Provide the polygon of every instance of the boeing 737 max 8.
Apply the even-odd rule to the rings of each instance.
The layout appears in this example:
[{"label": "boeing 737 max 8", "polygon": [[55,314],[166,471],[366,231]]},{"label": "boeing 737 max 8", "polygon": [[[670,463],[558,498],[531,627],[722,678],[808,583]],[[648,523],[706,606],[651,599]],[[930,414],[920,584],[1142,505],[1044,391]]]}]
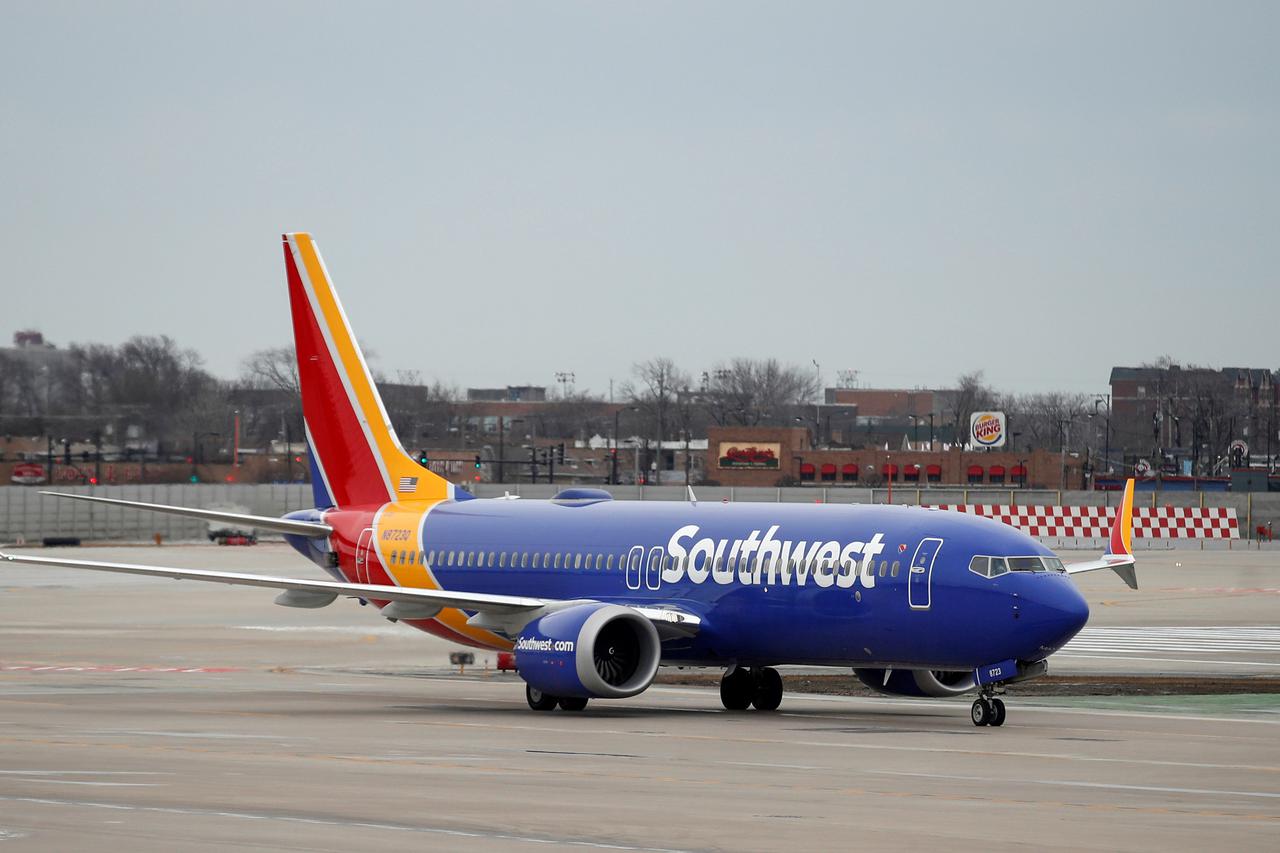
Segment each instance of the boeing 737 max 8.
[{"label": "boeing 737 max 8", "polygon": [[939,698],[977,691],[970,714],[976,726],[1004,723],[1003,686],[1044,673],[1047,659],[1082,629],[1090,613],[1070,574],[1111,567],[1136,589],[1131,546],[1133,482],[1127,484],[1105,557],[1066,566],[1044,545],[1012,527],[976,516],[911,507],[619,501],[597,489],[566,489],[550,500],[476,499],[416,463],[399,443],[314,241],[305,232],[284,235],[284,253],[316,507],[274,519],[73,494],[66,497],[217,520],[230,520],[281,533],[294,548],[325,571],[331,580],[277,577],[8,554],[0,556],[13,562],[276,588],[278,605],[321,608],[342,597],[372,602],[385,617],[472,647],[512,650],[533,710],[582,710],[590,699],[620,699],[644,692],[662,664],[723,667],[720,695],[727,709],[776,710],[783,697],[780,663],[851,667],[865,684],[886,694]]}]

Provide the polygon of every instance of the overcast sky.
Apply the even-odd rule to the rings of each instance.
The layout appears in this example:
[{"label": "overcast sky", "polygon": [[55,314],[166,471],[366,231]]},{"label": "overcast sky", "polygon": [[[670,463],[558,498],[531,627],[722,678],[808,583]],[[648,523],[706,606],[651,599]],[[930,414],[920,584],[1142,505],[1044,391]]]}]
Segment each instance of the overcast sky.
[{"label": "overcast sky", "polygon": [[1280,256],[1280,3],[481,3],[0,3],[0,336],[33,326],[59,345],[165,333],[201,353],[210,371],[230,378],[248,353],[291,339],[279,233],[305,229],[315,234],[356,330],[384,372],[409,369],[462,386],[555,385],[555,371],[574,371],[579,388],[604,393],[638,361],[665,354],[695,375],[732,356],[771,357],[821,370],[829,386],[840,369],[858,369],[863,386],[943,386],[977,368],[1000,390],[1105,391],[1109,367],[1169,355],[1188,363],[1279,368]]}]

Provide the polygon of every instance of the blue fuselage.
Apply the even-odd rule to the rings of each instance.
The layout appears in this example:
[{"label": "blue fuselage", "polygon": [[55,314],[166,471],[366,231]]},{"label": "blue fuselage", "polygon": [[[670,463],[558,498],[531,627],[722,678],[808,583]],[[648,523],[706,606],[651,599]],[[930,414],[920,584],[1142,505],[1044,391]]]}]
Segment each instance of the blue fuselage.
[{"label": "blue fuselage", "polygon": [[[957,513],[894,506],[592,501],[469,500],[438,504],[421,517],[419,529],[401,547],[384,545],[384,560],[427,565],[443,589],[560,599],[585,599],[638,606],[678,608],[703,619],[697,636],[668,640],[663,647],[664,663],[800,664],[966,669],[1009,659],[1036,661],[1059,649],[1086,624],[1089,608],[1072,582],[1060,571],[1014,571],[992,579],[969,569],[974,556],[1053,556],[1033,538],[998,522]],[[372,522],[374,537],[387,537],[376,516]]]}]

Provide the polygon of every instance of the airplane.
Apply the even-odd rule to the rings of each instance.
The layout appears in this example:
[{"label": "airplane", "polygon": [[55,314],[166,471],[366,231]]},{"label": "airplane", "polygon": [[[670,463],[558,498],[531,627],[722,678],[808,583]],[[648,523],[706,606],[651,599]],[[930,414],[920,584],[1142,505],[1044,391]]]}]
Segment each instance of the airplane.
[{"label": "airplane", "polygon": [[962,513],[896,505],[700,503],[690,488],[686,502],[619,501],[599,488],[566,488],[549,500],[479,499],[420,465],[400,444],[313,238],[302,232],[282,236],[315,506],[277,518],[74,494],[60,497],[258,527],[276,533],[330,576],[323,580],[6,554],[7,562],[280,589],[277,605],[322,608],[342,597],[374,605],[383,617],[470,647],[513,651],[530,709],[582,711],[591,699],[623,699],[646,691],[661,665],[721,667],[720,701],[727,710],[774,711],[785,692],[778,665],[850,667],[861,682],[883,695],[948,698],[976,690],[970,717],[976,726],[1002,726],[1007,714],[1001,695],[1008,686],[1046,673],[1048,660],[1086,624],[1090,609],[1069,576],[1109,567],[1136,590],[1132,535],[1133,480],[1128,482],[1101,559],[1066,565],[1037,539],[1001,522]]}]

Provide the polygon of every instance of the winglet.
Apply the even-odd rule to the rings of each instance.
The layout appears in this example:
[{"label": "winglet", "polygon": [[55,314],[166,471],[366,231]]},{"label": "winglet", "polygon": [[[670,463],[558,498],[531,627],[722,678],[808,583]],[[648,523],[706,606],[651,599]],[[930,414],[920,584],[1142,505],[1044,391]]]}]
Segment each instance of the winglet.
[{"label": "winglet", "polygon": [[1114,519],[1110,533],[1106,554],[1111,555],[1119,555],[1132,556],[1132,549],[1131,544],[1133,523],[1134,479],[1129,479],[1126,483],[1121,504]]},{"label": "winglet", "polygon": [[1074,574],[1110,568],[1132,589],[1138,589],[1134,557],[1132,551],[1134,480],[1130,478],[1126,483],[1121,504],[1118,509],[1110,531],[1106,551],[1102,559],[1083,562],[1066,564],[1064,568],[1070,574]]}]

